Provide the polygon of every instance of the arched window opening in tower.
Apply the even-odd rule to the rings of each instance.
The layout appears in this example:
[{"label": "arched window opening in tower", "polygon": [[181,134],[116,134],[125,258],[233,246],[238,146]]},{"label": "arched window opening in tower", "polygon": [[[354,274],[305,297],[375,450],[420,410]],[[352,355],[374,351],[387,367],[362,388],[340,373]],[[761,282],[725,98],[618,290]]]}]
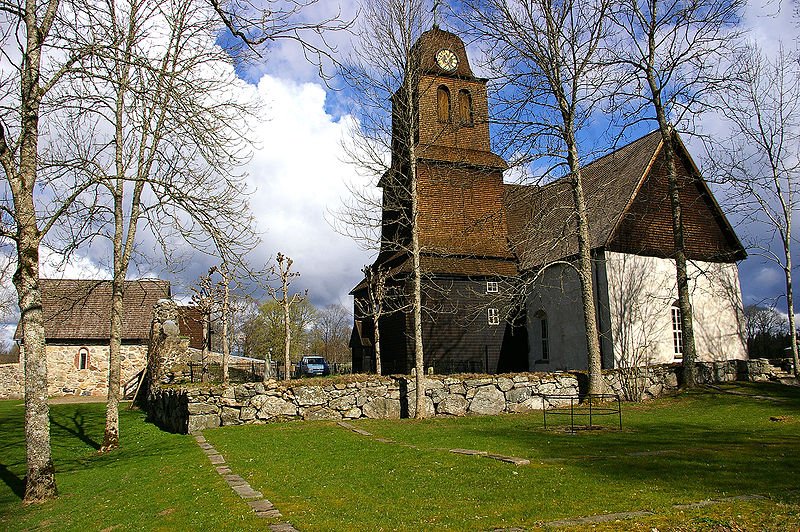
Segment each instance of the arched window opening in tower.
[{"label": "arched window opening in tower", "polygon": [[471,126],[474,124],[474,118],[473,103],[471,95],[468,90],[461,90],[459,93],[459,107],[460,121],[462,125]]},{"label": "arched window opening in tower", "polygon": [[446,86],[442,85],[437,90],[437,98],[438,118],[439,122],[446,123],[451,122],[451,104],[450,91]]}]

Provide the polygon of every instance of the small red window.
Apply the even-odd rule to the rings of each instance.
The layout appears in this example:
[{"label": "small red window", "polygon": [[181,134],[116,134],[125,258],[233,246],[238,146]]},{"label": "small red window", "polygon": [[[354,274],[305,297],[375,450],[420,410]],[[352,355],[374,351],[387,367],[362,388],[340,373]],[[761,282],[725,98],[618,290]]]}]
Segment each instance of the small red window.
[{"label": "small red window", "polygon": [[81,347],[76,358],[76,364],[78,369],[89,369],[89,352],[87,348]]}]

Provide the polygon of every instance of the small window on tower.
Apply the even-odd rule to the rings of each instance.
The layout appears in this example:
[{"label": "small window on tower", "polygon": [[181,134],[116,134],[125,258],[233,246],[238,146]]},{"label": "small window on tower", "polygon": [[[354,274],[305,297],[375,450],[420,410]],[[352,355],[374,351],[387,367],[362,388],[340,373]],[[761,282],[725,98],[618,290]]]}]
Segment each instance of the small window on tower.
[{"label": "small window on tower", "polygon": [[499,310],[496,308],[488,308],[488,325],[499,325],[500,321]]},{"label": "small window on tower", "polygon": [[468,90],[461,90],[459,93],[459,109],[460,121],[462,125],[471,126],[474,124],[474,118],[473,103],[471,95]]},{"label": "small window on tower", "polygon": [[451,122],[451,106],[450,91],[446,86],[442,85],[437,89],[437,96],[438,118],[439,122],[447,123]]},{"label": "small window on tower", "polygon": [[498,283],[497,281],[487,281],[486,286],[486,292],[489,293],[497,293],[499,292],[499,288]]}]

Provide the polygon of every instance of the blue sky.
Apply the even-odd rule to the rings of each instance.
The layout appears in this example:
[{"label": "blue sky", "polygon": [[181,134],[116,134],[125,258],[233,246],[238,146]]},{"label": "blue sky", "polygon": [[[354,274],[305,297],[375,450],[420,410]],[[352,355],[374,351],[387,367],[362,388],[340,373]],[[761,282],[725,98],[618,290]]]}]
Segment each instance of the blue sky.
[{"label": "blue sky", "polygon": [[[307,288],[312,302],[318,305],[340,303],[350,307],[349,291],[360,278],[360,268],[372,259],[351,241],[335,232],[329,222],[330,214],[348,194],[347,183],[367,183],[343,160],[342,143],[347,141],[354,119],[350,113],[354,103],[347,92],[334,89],[341,85],[333,78],[330,87],[318,77],[317,68],[304,60],[301,50],[291,42],[283,41],[272,45],[261,59],[237,66],[236,71],[243,83],[231,90],[243,97],[258,96],[264,105],[253,127],[254,155],[245,168],[253,194],[251,201],[263,241],[249,259],[255,266],[262,265],[280,251],[294,259],[296,268],[302,275],[297,282],[298,289]],[[797,47],[798,23],[792,18],[793,2],[751,2],[742,21],[751,38],[769,51],[776,49],[779,36],[791,48]],[[755,255],[740,264],[741,280],[745,304],[775,300],[783,291],[781,272]],[[85,277],[109,277],[105,250],[97,246],[81,250],[61,269],[45,263],[42,271],[44,276]],[[173,294],[187,296],[190,285],[215,261],[210,257],[196,255],[190,259],[181,273],[166,275],[150,264],[139,267],[132,275],[163,275],[173,283]],[[736,213],[731,212],[723,206],[742,240],[768,238],[762,230],[742,225]],[[702,117],[698,127],[704,134],[721,135],[727,133],[725,123],[714,114]],[[323,0],[305,15],[310,19],[336,15],[336,3]],[[353,45],[349,34],[343,33],[330,37],[339,55],[344,57]],[[341,4],[342,19],[356,14],[356,1],[347,0]],[[700,143],[687,139],[690,150],[699,164],[704,155]],[[478,63],[478,48],[473,43],[469,50],[473,67]],[[445,18],[441,25],[446,29],[454,29]]]}]

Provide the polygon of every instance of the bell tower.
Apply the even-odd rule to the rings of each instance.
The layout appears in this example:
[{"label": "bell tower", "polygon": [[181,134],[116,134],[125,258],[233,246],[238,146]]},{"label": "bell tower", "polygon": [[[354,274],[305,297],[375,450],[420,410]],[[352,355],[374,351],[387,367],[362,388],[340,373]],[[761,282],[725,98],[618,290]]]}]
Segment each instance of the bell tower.
[{"label": "bell tower", "polygon": [[[522,353],[519,358],[527,365],[527,345],[500,307],[501,297],[508,294],[518,274],[515,258],[509,248],[502,172],[507,168],[505,161],[491,151],[488,114],[487,80],[474,76],[462,39],[435,26],[420,36],[411,49],[412,70],[393,99],[392,165],[378,184],[383,188],[382,232],[381,252],[374,265],[390,273],[388,282],[402,293],[399,309],[412,308],[406,299],[412,292],[410,240],[412,203],[408,183],[412,163],[416,172],[417,225],[422,278],[424,364],[439,373],[508,371],[511,351]],[[410,372],[415,360],[414,324],[411,312],[397,310],[380,318],[381,355],[384,371]],[[353,338],[354,367],[368,368],[372,360],[370,328],[376,326],[369,316],[359,316],[359,302],[367,299],[365,280],[354,289],[356,326]]]},{"label": "bell tower", "polygon": [[476,77],[472,71],[463,41],[456,35],[435,26],[420,36],[411,51],[417,66],[416,107],[418,130],[415,135],[417,166],[420,242],[423,252],[452,256],[509,258],[503,194],[502,172],[508,167],[503,159],[491,152],[488,114],[487,80]]}]

